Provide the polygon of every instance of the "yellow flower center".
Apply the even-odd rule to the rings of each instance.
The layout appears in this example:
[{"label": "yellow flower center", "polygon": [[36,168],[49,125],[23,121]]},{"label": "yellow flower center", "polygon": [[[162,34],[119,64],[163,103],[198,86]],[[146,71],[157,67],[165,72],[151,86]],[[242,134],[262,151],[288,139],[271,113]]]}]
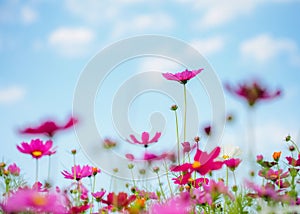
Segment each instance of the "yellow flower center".
[{"label": "yellow flower center", "polygon": [[223,155],[223,159],[228,159],[230,157],[227,155]]},{"label": "yellow flower center", "polygon": [[35,194],[32,198],[32,201],[34,205],[38,206],[42,206],[46,205],[47,202],[46,197],[39,194]]},{"label": "yellow flower center", "polygon": [[40,151],[33,151],[32,154],[34,157],[40,157],[42,154],[42,152]]},{"label": "yellow flower center", "polygon": [[194,161],[194,163],[192,165],[193,168],[197,168],[201,166],[200,162],[198,161]]}]

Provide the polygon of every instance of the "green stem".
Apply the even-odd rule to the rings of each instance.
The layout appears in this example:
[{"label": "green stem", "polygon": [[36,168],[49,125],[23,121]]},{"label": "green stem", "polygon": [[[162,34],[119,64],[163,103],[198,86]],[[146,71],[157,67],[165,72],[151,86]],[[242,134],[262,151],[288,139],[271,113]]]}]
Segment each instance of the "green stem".
[{"label": "green stem", "polygon": [[178,161],[178,166],[180,163],[180,142],[179,137],[178,122],[178,116],[176,110],[174,111],[175,113],[176,127],[176,133],[177,143],[177,147],[178,153],[177,151]]},{"label": "green stem", "polygon": [[162,183],[161,183],[159,174],[157,172],[157,176],[158,180],[161,193],[165,200],[166,200],[166,197],[162,187]]},{"label": "green stem", "polygon": [[235,173],[236,172],[232,171],[233,173],[234,182],[235,186],[237,185]]},{"label": "green stem", "polygon": [[186,140],[186,121],[187,117],[186,119],[187,113],[187,104],[186,89],[186,84],[182,85],[184,86],[184,137],[183,142],[187,141]]},{"label": "green stem", "polygon": [[51,165],[51,155],[49,155],[48,162],[48,174],[47,181],[49,182],[50,181],[50,177]]},{"label": "green stem", "polygon": [[229,178],[228,177],[229,171],[227,166],[226,168],[226,185],[228,188],[228,180]]},{"label": "green stem", "polygon": [[73,158],[74,168],[74,180],[76,180],[76,165],[75,154],[73,154]]},{"label": "green stem", "polygon": [[173,192],[171,186],[168,173],[168,167],[166,163],[166,161],[163,162],[165,162],[166,176],[168,184],[168,186],[170,190],[171,196],[173,196]]},{"label": "green stem", "polygon": [[290,140],[290,141],[295,147],[298,153],[299,155],[300,153],[300,151],[296,143],[292,140]]},{"label": "green stem", "polygon": [[36,182],[38,182],[38,159],[36,159]]},{"label": "green stem", "polygon": [[[96,179],[94,175],[93,178],[92,191],[93,194],[95,190]],[[92,214],[93,209],[94,197],[92,197],[92,201],[91,202],[92,206],[90,208],[90,214]]]},{"label": "green stem", "polygon": [[133,172],[132,169],[130,169],[132,177],[132,179],[134,187],[136,187],[136,185]]}]

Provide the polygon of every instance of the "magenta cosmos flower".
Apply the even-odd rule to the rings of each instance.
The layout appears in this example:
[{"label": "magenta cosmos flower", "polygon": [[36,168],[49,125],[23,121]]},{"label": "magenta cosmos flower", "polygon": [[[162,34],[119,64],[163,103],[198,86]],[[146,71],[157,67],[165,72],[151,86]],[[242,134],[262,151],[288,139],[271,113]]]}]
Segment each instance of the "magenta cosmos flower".
[{"label": "magenta cosmos flower", "polygon": [[51,140],[47,140],[44,144],[42,140],[38,139],[32,139],[30,143],[24,142],[22,142],[20,146],[18,145],[17,144],[17,149],[21,152],[26,154],[30,154],[33,158],[38,159],[46,155],[48,155],[53,154],[52,147],[53,143]]},{"label": "magenta cosmos flower", "polygon": [[158,142],[159,138],[160,138],[161,134],[160,132],[156,132],[155,136],[151,139],[148,138],[150,137],[148,132],[143,132],[141,137],[141,141],[138,141],[134,135],[130,135],[131,141],[130,140],[126,140],[130,143],[135,144],[145,145],[144,146],[146,149],[148,146],[148,144],[150,144]]},{"label": "magenta cosmos flower", "polygon": [[17,163],[12,163],[14,164],[10,164],[7,169],[10,173],[11,174],[15,176],[19,176],[20,174],[20,168],[15,164]]},{"label": "magenta cosmos flower", "polygon": [[173,167],[171,170],[175,172],[184,172],[191,173],[195,171],[197,171],[199,174],[204,175],[211,171],[220,169],[222,167],[223,163],[222,161],[215,161],[215,160],[218,156],[220,152],[220,147],[216,147],[211,153],[204,152],[198,149],[197,149],[196,153],[194,157],[194,161],[191,165],[191,163],[185,163],[181,165]]},{"label": "magenta cosmos flower", "polygon": [[238,167],[241,162],[241,160],[237,158],[231,158],[226,160],[225,159],[224,163],[229,169],[233,171]]},{"label": "magenta cosmos flower", "polygon": [[133,202],[136,198],[136,197],[137,196],[133,195],[128,196],[127,193],[123,192],[116,194],[114,192],[107,194],[107,200],[102,199],[101,202],[107,204],[109,209],[115,208],[116,209],[119,211],[120,211],[127,208],[129,204]]},{"label": "magenta cosmos flower", "polygon": [[67,213],[64,197],[56,193],[52,193],[48,192],[46,193],[42,193],[32,189],[20,189],[8,197],[6,201],[3,205],[5,213],[17,213],[22,212],[43,213],[56,213],[58,214],[63,213]]},{"label": "magenta cosmos flower", "polygon": [[179,72],[174,74],[170,73],[164,73],[162,74],[164,78],[168,79],[166,80],[171,80],[179,82],[182,84],[185,84],[191,79],[201,72],[204,69],[195,70],[191,70],[191,71],[186,69],[185,71]]},{"label": "magenta cosmos flower", "polygon": [[300,154],[298,154],[298,159],[295,159],[291,157],[286,157],[287,161],[288,161],[289,165],[296,167],[300,166]]},{"label": "magenta cosmos flower", "polygon": [[100,202],[104,195],[105,195],[106,191],[98,191],[100,192],[91,193],[91,195],[95,198],[97,202]]},{"label": "magenta cosmos flower", "polygon": [[235,88],[231,86],[228,84],[226,85],[226,89],[231,93],[238,96],[239,97],[246,100],[249,106],[254,106],[257,101],[262,100],[270,100],[280,96],[281,92],[280,90],[277,90],[273,92],[271,92],[265,88],[261,86],[258,82],[253,82],[251,83],[247,83],[241,84],[237,87]]},{"label": "magenta cosmos flower", "polygon": [[93,167],[86,165],[85,164],[82,168],[80,165],[76,165],[71,168],[71,173],[65,170],[61,172],[64,177],[64,178],[69,179],[74,179],[78,181],[82,179],[82,178],[89,177],[93,175]]},{"label": "magenta cosmos flower", "polygon": [[78,122],[78,121],[76,118],[72,117],[63,125],[59,125],[55,122],[51,120],[46,121],[36,127],[29,127],[19,131],[22,134],[30,134],[34,135],[41,134],[45,135],[49,137],[53,137],[55,133],[59,131],[68,129]]}]

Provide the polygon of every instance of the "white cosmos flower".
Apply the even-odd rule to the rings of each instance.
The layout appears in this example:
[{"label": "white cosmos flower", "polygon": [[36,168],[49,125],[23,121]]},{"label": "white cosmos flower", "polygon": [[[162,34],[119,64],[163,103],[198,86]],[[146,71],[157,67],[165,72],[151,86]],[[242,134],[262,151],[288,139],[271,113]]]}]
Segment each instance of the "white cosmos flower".
[{"label": "white cosmos flower", "polygon": [[232,145],[223,145],[222,147],[221,145],[221,150],[220,154],[218,158],[220,160],[225,160],[231,158],[236,158],[236,157],[241,155],[242,151],[241,151],[240,147]]}]

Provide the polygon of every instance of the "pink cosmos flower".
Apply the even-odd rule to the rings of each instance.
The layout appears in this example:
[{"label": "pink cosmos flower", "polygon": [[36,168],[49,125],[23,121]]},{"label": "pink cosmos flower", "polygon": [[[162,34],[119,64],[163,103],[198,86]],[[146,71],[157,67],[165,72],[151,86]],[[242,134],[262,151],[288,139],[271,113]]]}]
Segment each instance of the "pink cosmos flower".
[{"label": "pink cosmos flower", "polygon": [[182,84],[185,84],[191,79],[201,72],[203,69],[196,70],[192,70],[190,71],[186,69],[185,71],[179,72],[174,74],[170,73],[164,73],[162,74],[164,78],[168,79],[166,80],[171,80],[179,82]]},{"label": "pink cosmos flower", "polygon": [[15,176],[19,176],[20,174],[20,168],[15,164],[17,163],[12,163],[14,164],[10,164],[7,169],[10,173],[11,174]]},{"label": "pink cosmos flower", "polygon": [[106,191],[98,191],[100,192],[91,193],[91,195],[95,198],[97,202],[100,202],[104,195],[105,195]]},{"label": "pink cosmos flower", "polygon": [[285,178],[289,176],[289,172],[288,171],[284,173],[282,173],[282,169],[276,171],[272,169],[270,169],[266,171],[264,170],[260,170],[258,173],[258,175],[265,178],[269,180],[275,181],[279,179]]},{"label": "pink cosmos flower", "polygon": [[275,92],[271,92],[266,89],[267,88],[262,87],[259,83],[254,81],[254,82],[246,84],[241,84],[236,88],[233,87],[228,84],[226,85],[226,89],[233,94],[236,95],[241,98],[246,100],[249,106],[254,106],[258,100],[270,100],[280,96],[281,92],[280,90],[276,90]]},{"label": "pink cosmos flower", "polygon": [[204,152],[198,149],[197,149],[196,153],[194,157],[194,163],[185,163],[181,165],[177,166],[171,168],[171,171],[178,172],[191,172],[189,173],[196,171],[202,175],[204,175],[211,171],[220,169],[222,167],[223,163],[222,161],[215,161],[215,160],[218,156],[220,152],[220,147],[216,147],[211,153]]},{"label": "pink cosmos flower", "polygon": [[182,143],[181,143],[183,147],[183,153],[188,153],[197,147],[197,146],[195,143],[192,147],[191,144],[188,142],[184,142]]},{"label": "pink cosmos flower", "polygon": [[232,201],[234,198],[234,197],[230,191],[229,193],[229,190],[227,186],[225,185],[223,181],[219,181],[217,182],[211,179],[208,184],[204,184],[203,187],[204,191],[212,196],[213,200],[216,200],[220,194],[228,195]]},{"label": "pink cosmos flower", "polygon": [[53,142],[50,140],[46,141],[45,144],[44,144],[42,140],[38,139],[32,139],[30,143],[24,142],[22,142],[20,146],[18,145],[17,144],[17,149],[21,152],[26,154],[30,154],[33,158],[38,159],[46,155],[49,155],[51,151]]},{"label": "pink cosmos flower", "polygon": [[11,195],[3,205],[5,213],[12,213],[27,212],[29,211],[35,213],[52,213],[56,214],[67,213],[67,211],[65,208],[65,202],[61,196],[56,193],[42,193],[32,189],[19,189],[19,190]]},{"label": "pink cosmos flower", "polygon": [[144,145],[145,148],[148,147],[148,144],[154,143],[158,142],[159,138],[160,138],[161,134],[160,132],[156,132],[155,136],[150,140],[149,137],[149,133],[147,132],[143,132],[142,134],[141,141],[138,141],[134,135],[130,135],[131,141],[130,140],[126,140],[130,143],[135,144],[139,144]]},{"label": "pink cosmos flower", "polygon": [[88,210],[93,205],[89,204],[83,204],[85,205],[71,207],[70,213],[73,214],[77,214],[84,213],[84,211]]},{"label": "pink cosmos flower", "polygon": [[298,154],[298,159],[297,160],[291,157],[286,157],[287,161],[288,161],[289,165],[296,167],[300,166],[300,154]]},{"label": "pink cosmos flower", "polygon": [[224,163],[229,169],[233,171],[238,167],[241,162],[241,160],[237,158],[230,158],[232,159],[228,159],[224,161]]},{"label": "pink cosmos flower", "polygon": [[34,135],[41,134],[45,135],[49,137],[53,137],[55,133],[59,131],[68,129],[78,122],[78,121],[76,118],[72,117],[63,125],[57,125],[57,123],[51,120],[46,121],[44,122],[40,125],[36,127],[31,127],[20,130],[21,135],[22,134],[30,134]]},{"label": "pink cosmos flower", "polygon": [[266,199],[271,199],[275,201],[280,201],[281,196],[279,195],[275,189],[275,187],[270,185],[260,186],[248,181],[246,181],[246,185],[256,193],[248,194],[249,196],[260,197]]},{"label": "pink cosmos flower", "polygon": [[131,203],[137,198],[135,197],[137,196],[133,195],[128,196],[127,193],[123,192],[116,194],[114,192],[107,194],[107,200],[102,199],[101,201],[106,204],[111,208],[115,208],[120,211],[121,210],[126,209],[130,203]]},{"label": "pink cosmos flower", "polygon": [[87,165],[84,165],[82,168],[80,165],[76,165],[72,167],[71,172],[71,173],[65,170],[61,172],[64,177],[64,178],[69,179],[76,179],[78,181],[82,179],[83,178],[92,176],[93,172],[92,171],[92,167]]},{"label": "pink cosmos flower", "polygon": [[149,213],[154,214],[162,214],[160,213],[167,214],[187,214],[191,212],[192,210],[192,204],[191,202],[189,193],[185,192],[184,192],[179,195],[180,196],[175,196],[167,201],[163,203],[157,203],[153,204],[150,208]]}]

